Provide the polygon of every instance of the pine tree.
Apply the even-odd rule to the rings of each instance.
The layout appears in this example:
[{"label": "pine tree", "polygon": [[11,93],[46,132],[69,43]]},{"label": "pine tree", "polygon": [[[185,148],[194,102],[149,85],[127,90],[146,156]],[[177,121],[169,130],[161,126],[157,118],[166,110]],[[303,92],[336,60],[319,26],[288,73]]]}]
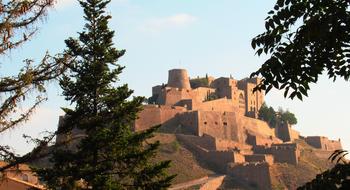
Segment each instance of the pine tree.
[{"label": "pine tree", "polygon": [[132,132],[131,125],[137,117],[137,113],[142,109],[143,97],[135,97],[129,100],[133,92],[125,85],[115,87],[119,76],[124,68],[116,62],[126,52],[122,50],[117,50],[113,45],[112,39],[115,33],[108,28],[108,22],[111,16],[105,14],[105,9],[110,0],[88,0],[79,2],[84,9],[86,23],[83,32],[79,33],[79,39],[70,38],[66,41],[67,53],[76,58],[74,63],[69,66],[69,74],[64,76],[60,82],[66,100],[75,105],[75,109],[64,108],[66,115],[64,124],[60,128],[59,133],[68,132],[74,128],[84,131],[84,135],[74,149],[62,149],[55,150],[51,159],[53,167],[36,170],[40,177],[46,182],[48,187],[52,189],[99,189],[103,190],[116,189],[164,189],[170,186],[170,182],[175,176],[168,176],[165,171],[171,162],[167,161],[152,164],[151,160],[155,155],[160,142],[148,142],[156,128],[141,132]]}]

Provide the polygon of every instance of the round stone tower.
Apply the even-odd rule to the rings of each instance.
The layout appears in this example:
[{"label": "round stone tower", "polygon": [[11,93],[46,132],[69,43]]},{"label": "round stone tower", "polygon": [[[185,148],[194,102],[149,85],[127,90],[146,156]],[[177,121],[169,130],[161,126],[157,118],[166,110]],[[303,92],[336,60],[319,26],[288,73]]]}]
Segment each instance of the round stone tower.
[{"label": "round stone tower", "polygon": [[186,70],[184,69],[171,69],[173,70],[169,70],[168,81],[167,87],[168,86],[169,87],[181,88],[186,89],[191,89],[190,84],[189,78]]}]

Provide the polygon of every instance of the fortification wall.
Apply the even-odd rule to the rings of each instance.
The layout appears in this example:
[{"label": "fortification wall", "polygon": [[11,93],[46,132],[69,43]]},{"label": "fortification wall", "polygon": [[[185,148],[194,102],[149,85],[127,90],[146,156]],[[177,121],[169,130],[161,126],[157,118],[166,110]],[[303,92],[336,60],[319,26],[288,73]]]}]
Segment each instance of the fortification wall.
[{"label": "fortification wall", "polygon": [[326,137],[320,136],[309,136],[305,138],[305,141],[310,145],[316,148],[329,151],[333,151],[335,150],[342,149],[342,146],[340,141],[330,140]]},{"label": "fortification wall", "polygon": [[183,89],[177,88],[168,87],[161,89],[161,90],[158,95],[157,104],[164,105],[176,105],[180,103],[181,101],[186,100],[192,100],[192,102],[193,106],[200,105],[202,102],[206,100],[207,96],[211,93],[215,91],[215,89],[202,87],[193,90],[189,89]]},{"label": "fortification wall", "polygon": [[265,162],[269,164],[269,165],[273,165],[274,161],[274,159],[272,155],[266,154],[254,154],[250,155],[245,155],[245,158],[246,162]]},{"label": "fortification wall", "polygon": [[[171,88],[167,87],[161,91],[161,96],[158,97],[162,99],[160,99],[158,100],[159,104],[168,105],[174,105],[180,101],[184,99],[194,99],[191,94],[191,90],[185,89]],[[160,100],[163,99],[165,100]]]},{"label": "fortification wall", "polygon": [[194,94],[191,96],[195,97],[195,98],[198,102],[202,102],[206,100],[207,96],[212,93],[215,93],[215,89],[206,87],[199,87],[197,88],[192,90],[192,94]]},{"label": "fortification wall", "polygon": [[182,113],[186,111],[186,109],[182,107],[170,106],[149,105],[145,105],[144,108],[138,115],[139,118],[134,122],[134,129],[135,131],[139,131],[147,129],[156,125],[163,124],[173,125],[177,123],[178,122],[176,117],[175,116],[180,113]]},{"label": "fortification wall", "polygon": [[[247,153],[251,153],[252,146],[248,145],[244,143],[240,143],[235,141],[223,139],[218,138],[214,138],[215,140],[215,150],[229,150],[236,149],[240,150],[241,154],[243,152]],[[207,134],[206,136],[208,136]]]},{"label": "fortification wall", "polygon": [[226,172],[227,164],[232,162],[235,163],[241,163],[245,162],[245,160],[244,156],[236,151],[225,151],[209,150],[202,147],[202,145],[197,145],[198,141],[193,139],[195,139],[196,138],[186,135],[181,135],[179,134],[176,136],[179,141],[183,143],[192,151],[197,154],[200,158],[204,160],[208,163],[219,172]]},{"label": "fortification wall", "polygon": [[221,151],[234,150],[245,151],[249,151],[253,148],[249,145],[243,144],[229,140],[221,139],[212,137],[212,136],[205,134],[203,136],[185,135],[181,135],[179,134],[181,137],[186,139],[186,141],[191,142],[191,143],[208,150],[214,150]]},{"label": "fortification wall", "polygon": [[202,147],[203,148],[207,150],[217,150],[215,144],[216,146],[215,140],[216,139],[208,135],[205,135],[201,137],[192,135],[186,135],[178,134],[178,135],[181,139],[187,143],[190,143],[196,146]]},{"label": "fortification wall", "polygon": [[188,75],[187,71],[184,69],[171,69],[173,70],[169,70],[168,75],[168,82],[167,86],[176,88],[191,89]]},{"label": "fortification wall", "polygon": [[232,163],[244,163],[245,161],[245,156],[237,152],[229,151],[210,151],[206,154],[205,159],[205,160],[209,162],[214,168],[218,169],[218,171],[223,173],[226,172],[227,168],[227,164]]},{"label": "fortification wall", "polygon": [[198,111],[187,111],[189,112],[185,112],[178,115],[178,119],[180,124],[187,129],[192,132],[193,135],[201,136],[199,130],[198,126],[199,124],[199,116]]},{"label": "fortification wall", "polygon": [[199,116],[198,119],[198,127],[199,135],[208,134],[214,137],[222,139],[226,139],[236,141],[241,143],[245,143],[244,142],[245,137],[243,131],[239,125],[237,125],[237,113],[233,112],[225,112],[205,111],[198,111]]},{"label": "fortification wall", "polygon": [[300,133],[297,131],[292,129],[290,124],[284,123],[280,123],[282,124],[277,125],[275,129],[276,136],[285,142],[292,142],[296,139],[299,139]]},{"label": "fortification wall", "polygon": [[271,154],[274,156],[274,159],[276,162],[293,164],[293,165],[297,165],[300,157],[300,151],[297,144],[293,143],[289,143],[291,144],[280,144],[272,145],[270,149]]},{"label": "fortification wall", "polygon": [[237,80],[231,79],[227,77],[221,77],[216,79],[211,83],[211,87],[214,88],[219,89],[220,92],[220,89],[228,86],[237,86]]},{"label": "fortification wall", "polygon": [[243,116],[238,118],[238,122],[240,126],[243,126],[243,129],[247,130],[250,134],[258,136],[265,136],[268,138],[271,136],[276,138],[274,129],[270,128],[267,123],[261,120]]},{"label": "fortification wall", "polygon": [[269,154],[273,155],[274,159],[274,162],[285,163],[296,165],[297,165],[300,157],[300,149],[299,149],[297,144],[293,143],[284,143],[282,144],[274,144],[270,147],[262,146],[263,145],[254,146],[253,149],[254,153],[257,154]]},{"label": "fortification wall", "polygon": [[246,142],[251,145],[255,146],[257,145],[261,145],[269,147],[273,144],[278,144],[283,142],[279,139],[275,137],[270,136],[270,137],[265,136],[258,134],[250,134],[250,132],[247,133],[247,138]]},{"label": "fortification wall", "polygon": [[[239,112],[238,106],[233,104],[232,100],[230,100],[226,98],[221,98],[219,99],[209,101],[201,102],[196,101],[199,103],[193,105],[193,110],[209,111],[228,112],[232,112],[234,111]],[[243,116],[243,113],[242,114]]]},{"label": "fortification wall", "polygon": [[270,168],[268,163],[262,162],[264,163],[254,163],[234,164],[230,164],[228,168],[227,169],[227,174],[240,179],[244,182],[251,184],[253,183],[256,188],[256,189],[265,190],[270,190],[271,188],[271,181]]}]

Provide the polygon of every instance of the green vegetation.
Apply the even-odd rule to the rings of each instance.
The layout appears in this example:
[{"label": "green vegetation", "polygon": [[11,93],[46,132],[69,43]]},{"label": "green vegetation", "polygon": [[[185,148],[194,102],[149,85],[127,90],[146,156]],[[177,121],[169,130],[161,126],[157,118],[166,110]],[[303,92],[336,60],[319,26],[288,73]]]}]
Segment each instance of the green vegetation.
[{"label": "green vegetation", "polygon": [[215,100],[219,98],[216,94],[215,92],[209,92],[208,90],[207,95],[204,101],[208,101]]},{"label": "green vegetation", "polygon": [[304,0],[277,0],[273,9],[269,12],[265,22],[266,31],[253,39],[251,44],[259,56],[265,52],[269,57],[258,71],[254,72],[251,76],[257,76],[261,75],[263,78],[262,83],[255,89],[268,91],[273,87],[277,89],[285,89],[284,97],[288,96],[293,99],[296,95],[300,100],[304,96],[308,96],[309,84],[317,82],[320,75],[326,71],[329,77],[335,80],[339,77],[348,80],[350,76],[350,69],[349,65],[350,61],[350,29],[349,25],[350,13],[349,9],[350,3],[348,0],[324,0],[320,1]]},{"label": "green vegetation", "polygon": [[191,79],[190,82],[191,88],[194,89],[200,87],[209,87],[209,81],[207,75],[205,78],[201,78]]},{"label": "green vegetation", "polygon": [[264,103],[261,107],[259,111],[259,119],[263,120],[267,122],[271,128],[274,128],[277,124],[281,122],[283,123],[287,123],[287,122],[292,125],[293,125],[297,124],[297,120],[294,114],[288,111],[289,110],[284,111],[281,107],[277,112],[271,107],[269,107]]},{"label": "green vegetation", "polygon": [[[0,87],[0,134],[3,134],[25,123],[40,105],[47,100],[46,84],[53,81],[64,72],[65,68],[61,62],[70,60],[69,58],[63,55],[52,56],[46,53],[41,61],[37,63],[30,59],[26,59],[18,65],[24,65],[17,74],[11,75],[6,75],[3,62],[5,59],[1,62],[1,66]],[[1,1],[0,18],[0,54],[2,58],[6,57],[10,57],[11,51],[15,50],[33,38],[38,31],[38,23],[45,19],[48,9],[53,7],[55,1],[51,0],[19,1],[12,0],[10,1]],[[0,146],[0,159],[10,163],[4,167],[0,167],[0,171],[4,171],[5,169],[18,164],[34,160],[42,149],[46,147],[48,143],[54,136],[51,136],[44,139],[34,139],[36,146],[31,153],[20,156],[10,147],[6,143]],[[10,63],[8,67],[12,67],[17,63]],[[33,95],[37,96],[32,100]]]},{"label": "green vegetation", "polygon": [[69,38],[66,42],[67,48],[66,53],[75,58],[74,62],[68,65],[68,72],[61,78],[60,83],[65,99],[75,106],[75,109],[64,108],[66,115],[64,124],[60,128],[58,133],[68,134],[74,128],[84,131],[83,135],[77,142],[75,148],[62,148],[54,150],[50,160],[54,166],[50,168],[36,169],[37,173],[50,189],[93,189],[97,190],[136,189],[165,189],[170,186],[170,182],[176,176],[170,176],[165,173],[165,169],[169,167],[170,161],[151,162],[156,155],[156,151],[160,145],[158,141],[151,143],[146,141],[153,137],[153,132],[158,128],[152,128],[143,132],[132,132],[131,127],[139,112],[142,108],[143,97],[130,98],[133,92],[126,84],[116,87],[115,83],[124,68],[115,62],[124,54],[126,50],[117,50],[113,45],[114,32],[108,28],[108,22],[111,16],[105,14],[105,9],[110,0],[87,0],[79,1],[84,10],[86,23],[83,32],[79,33],[79,39]]},{"label": "green vegetation", "polygon": [[[328,76],[334,81],[339,77],[349,81],[350,75],[350,26],[350,1],[346,0],[324,0],[320,1],[304,0],[277,0],[273,10],[270,11],[265,23],[266,31],[253,39],[251,44],[259,56],[264,52],[269,57],[258,71],[252,73],[251,77],[261,75],[263,78],[261,83],[254,90],[266,90],[266,94],[273,87],[281,90],[284,89],[284,97],[288,96],[293,99],[295,96],[302,100],[303,96],[308,96],[309,84],[318,82],[318,77],[326,71]],[[299,189],[349,189],[349,178],[350,174],[349,163],[338,165],[330,171],[327,171],[319,175],[311,182]]]},{"label": "green vegetation", "polygon": [[148,98],[146,102],[146,103],[151,104],[156,104],[157,102],[158,96],[160,95],[157,94],[155,95],[154,95]]}]

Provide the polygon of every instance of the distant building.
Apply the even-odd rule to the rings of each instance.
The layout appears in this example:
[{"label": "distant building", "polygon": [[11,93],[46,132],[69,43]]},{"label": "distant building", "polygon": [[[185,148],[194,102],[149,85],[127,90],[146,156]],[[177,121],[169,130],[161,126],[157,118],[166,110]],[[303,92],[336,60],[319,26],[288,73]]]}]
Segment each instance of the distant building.
[{"label": "distant building", "polygon": [[[41,185],[40,184],[38,178],[31,170],[28,165],[24,164],[19,164],[18,166],[9,168],[10,169],[4,170],[6,171],[1,174],[0,186],[0,190],[29,190],[27,189],[36,190],[44,190],[45,188]],[[0,161],[0,167],[6,166],[7,163],[5,162]]]}]

